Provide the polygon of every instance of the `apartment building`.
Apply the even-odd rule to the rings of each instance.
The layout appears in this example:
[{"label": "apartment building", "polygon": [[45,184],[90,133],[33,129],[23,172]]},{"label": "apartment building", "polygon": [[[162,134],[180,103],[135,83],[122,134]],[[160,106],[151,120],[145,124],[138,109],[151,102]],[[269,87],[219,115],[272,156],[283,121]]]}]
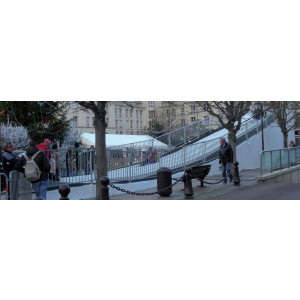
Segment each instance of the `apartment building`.
[{"label": "apartment building", "polygon": [[[127,102],[120,101],[116,102],[111,101],[107,102],[106,111],[106,123],[108,124],[106,132],[110,134],[124,134],[137,135],[146,133],[146,124],[144,119],[145,113],[145,103],[141,101]],[[72,120],[78,129],[84,133],[95,133],[94,125],[94,115],[91,111],[82,109],[82,107],[75,102],[69,102],[69,110],[67,114],[67,119]]]},{"label": "apartment building", "polygon": [[[191,101],[112,101],[108,101],[106,108],[106,121],[108,125],[107,129],[107,133],[114,134],[125,134],[134,135],[145,134],[154,128],[155,121],[160,124],[166,131],[175,129],[197,121],[201,120],[202,124],[214,128],[218,126],[218,121],[216,118],[209,116],[207,112],[202,111],[196,103]],[[70,102],[69,106],[70,106],[67,118],[72,120],[79,130],[85,133],[94,133],[94,116],[92,112],[83,109],[75,102]]]},{"label": "apartment building", "polygon": [[210,126],[213,128],[219,126],[217,118],[211,116],[207,113],[200,109],[198,105],[194,102],[190,101],[148,101],[148,105],[145,106],[149,113],[145,113],[148,118],[147,123],[150,129],[154,127],[155,122],[162,124],[165,129],[170,130],[185,126],[189,124],[197,121],[201,121],[203,125]]}]

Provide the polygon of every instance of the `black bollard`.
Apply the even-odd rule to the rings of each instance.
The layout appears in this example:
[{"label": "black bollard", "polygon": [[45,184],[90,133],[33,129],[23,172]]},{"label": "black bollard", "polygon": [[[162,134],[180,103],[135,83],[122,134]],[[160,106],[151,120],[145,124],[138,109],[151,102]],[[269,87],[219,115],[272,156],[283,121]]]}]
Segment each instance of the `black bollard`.
[{"label": "black bollard", "polygon": [[233,181],[234,185],[238,186],[239,184],[240,186],[239,168],[238,167],[239,163],[240,162],[235,161],[237,162],[234,162],[233,173]]},{"label": "black bollard", "polygon": [[70,192],[70,188],[69,185],[63,184],[64,185],[60,185],[59,190],[59,192],[61,196],[59,200],[69,200],[68,196]]},{"label": "black bollard", "polygon": [[163,197],[167,197],[171,195],[172,193],[172,173],[171,169],[164,167],[163,167],[157,170],[157,189],[159,192],[158,194]]},{"label": "black bollard", "polygon": [[185,171],[186,174],[184,176],[184,193],[186,197],[192,197],[193,195],[192,180],[191,169],[189,168],[188,167]]},{"label": "black bollard", "polygon": [[106,176],[102,176],[100,181],[103,186],[104,187],[101,187],[102,200],[109,200],[109,189],[108,185],[110,181],[108,177]]}]

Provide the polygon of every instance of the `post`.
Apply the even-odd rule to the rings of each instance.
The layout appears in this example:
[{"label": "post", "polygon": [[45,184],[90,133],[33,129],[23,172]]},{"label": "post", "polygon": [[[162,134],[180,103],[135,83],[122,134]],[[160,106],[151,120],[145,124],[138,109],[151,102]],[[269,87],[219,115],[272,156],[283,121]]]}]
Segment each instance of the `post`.
[{"label": "post", "polygon": [[185,173],[184,177],[185,175],[184,180],[184,193],[186,197],[192,197],[193,195],[192,181],[191,168],[187,168],[185,171],[186,175]]},{"label": "post", "polygon": [[263,118],[263,114],[261,117],[261,125],[262,139],[262,151],[264,151],[264,131]]},{"label": "post", "polygon": [[261,152],[260,155],[260,165],[261,171],[260,169],[261,173],[260,171],[262,177],[263,174],[263,170],[262,157],[264,154],[264,152]]},{"label": "post", "polygon": [[70,188],[69,185],[63,184],[64,185],[60,185],[59,190],[59,192],[61,196],[59,200],[69,200],[68,196],[70,192]]},{"label": "post", "polygon": [[103,186],[104,187],[101,187],[102,200],[109,200],[109,190],[108,185],[110,181],[108,177],[106,176],[102,176],[100,181]]},{"label": "post", "polygon": [[235,163],[234,161],[234,165],[233,169],[234,171],[233,178],[234,176],[233,182],[235,186],[241,185],[240,184],[239,170],[238,166],[239,164],[240,163],[236,161]]}]

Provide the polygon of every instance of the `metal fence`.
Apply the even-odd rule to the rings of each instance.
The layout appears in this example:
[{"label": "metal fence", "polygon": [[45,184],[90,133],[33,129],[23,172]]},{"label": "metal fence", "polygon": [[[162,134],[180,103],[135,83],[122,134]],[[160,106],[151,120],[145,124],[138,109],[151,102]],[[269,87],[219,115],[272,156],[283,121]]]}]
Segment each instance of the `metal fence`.
[{"label": "metal fence", "polygon": [[262,161],[260,163],[261,167],[261,175],[274,172],[275,171],[291,167],[299,164],[300,162],[300,147],[292,147],[294,148],[283,149],[279,149],[261,152],[260,160]]},{"label": "metal fence", "polygon": [[[213,139],[206,138],[192,143],[188,143],[175,147],[163,149],[156,148],[153,143],[149,148],[139,147],[138,143],[127,145],[107,149],[106,154],[107,158],[108,176],[112,182],[128,182],[156,178],[156,172],[161,167],[167,167],[171,169],[173,173],[183,171],[185,168],[210,162],[218,158],[219,142],[220,136],[227,137],[227,133],[224,130],[219,133],[217,138]],[[69,184],[86,184],[95,183],[96,179],[96,153],[94,148],[80,148],[61,149],[46,151],[56,162],[56,167],[49,176],[49,187],[58,188],[60,184],[64,183]],[[260,123],[252,119],[243,124],[237,135],[237,145],[241,144],[261,131]],[[281,167],[300,162],[300,151],[296,148],[288,151],[288,160],[284,154],[286,150],[282,149],[280,164]],[[31,185],[21,173],[18,181],[19,185],[20,193],[29,199],[31,196]],[[264,121],[265,128],[274,122],[274,117],[270,114]],[[275,169],[275,161],[276,154],[265,154],[262,160],[267,160],[267,156],[271,155],[274,162],[271,165],[271,170]],[[11,178],[6,178],[2,172],[1,181],[10,182]],[[0,197],[8,197],[8,193],[6,190]],[[26,152],[18,150],[18,154],[21,156]]]}]

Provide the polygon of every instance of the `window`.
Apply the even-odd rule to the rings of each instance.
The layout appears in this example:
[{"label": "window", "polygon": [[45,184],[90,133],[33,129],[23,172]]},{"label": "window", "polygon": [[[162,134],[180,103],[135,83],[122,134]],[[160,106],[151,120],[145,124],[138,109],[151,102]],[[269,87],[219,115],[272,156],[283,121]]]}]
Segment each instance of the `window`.
[{"label": "window", "polygon": [[118,128],[118,120],[115,120],[115,127]]},{"label": "window", "polygon": [[196,121],[196,117],[191,117],[191,122],[195,122]]},{"label": "window", "polygon": [[149,128],[152,129],[154,128],[154,121],[149,121]]},{"label": "window", "polygon": [[117,117],[117,108],[115,108],[115,117]]},{"label": "window", "polygon": [[143,121],[141,121],[140,124],[140,128],[143,129]]},{"label": "window", "polygon": [[77,103],[73,103],[72,105],[73,113],[76,113],[77,111]]},{"label": "window", "polygon": [[143,111],[141,109],[140,113],[140,117],[142,120],[143,115]]},{"label": "window", "polygon": [[133,129],[133,122],[134,121],[130,120],[130,129]]},{"label": "window", "polygon": [[[95,124],[95,119],[96,118],[92,117],[92,126],[96,125]],[[107,118],[107,122],[108,124],[108,120]]]},{"label": "window", "polygon": [[172,117],[176,117],[176,109],[172,109]]},{"label": "window", "polygon": [[74,126],[78,126],[78,117],[76,116],[73,117],[73,123],[76,125]]},{"label": "window", "polygon": [[181,108],[181,116],[184,116],[185,114],[185,109],[183,108]]},{"label": "window", "polygon": [[185,119],[182,119],[181,122],[181,126],[185,126]]},{"label": "window", "polygon": [[196,113],[196,106],[195,105],[191,105],[191,113]]},{"label": "window", "polygon": [[204,119],[205,125],[209,125],[209,116],[204,116]]},{"label": "window", "polygon": [[138,132],[137,130],[137,134],[140,134],[139,130]]},{"label": "window", "polygon": [[149,108],[154,108],[155,106],[155,102],[153,101],[149,101]]},{"label": "window", "polygon": [[119,128],[123,128],[122,124],[122,120],[119,120]]},{"label": "window", "polygon": [[119,116],[121,119],[122,115],[122,108],[119,108]]},{"label": "window", "polygon": [[136,121],[136,129],[140,128],[139,127],[139,121]]},{"label": "window", "polygon": [[123,134],[122,130],[121,132],[120,130],[120,134]]},{"label": "window", "polygon": [[150,119],[154,119],[155,117],[155,111],[149,111],[149,117]]},{"label": "window", "polygon": [[132,118],[133,113],[133,109],[134,108],[130,109],[130,118]]},{"label": "window", "polygon": [[129,120],[126,120],[126,123],[125,128],[128,129],[129,129]]},{"label": "window", "polygon": [[86,127],[90,127],[90,117],[86,117]]},{"label": "window", "polygon": [[139,112],[140,111],[136,110],[136,118],[140,117],[139,116]]},{"label": "window", "polygon": [[126,109],[125,112],[125,117],[128,118],[128,109]]}]

